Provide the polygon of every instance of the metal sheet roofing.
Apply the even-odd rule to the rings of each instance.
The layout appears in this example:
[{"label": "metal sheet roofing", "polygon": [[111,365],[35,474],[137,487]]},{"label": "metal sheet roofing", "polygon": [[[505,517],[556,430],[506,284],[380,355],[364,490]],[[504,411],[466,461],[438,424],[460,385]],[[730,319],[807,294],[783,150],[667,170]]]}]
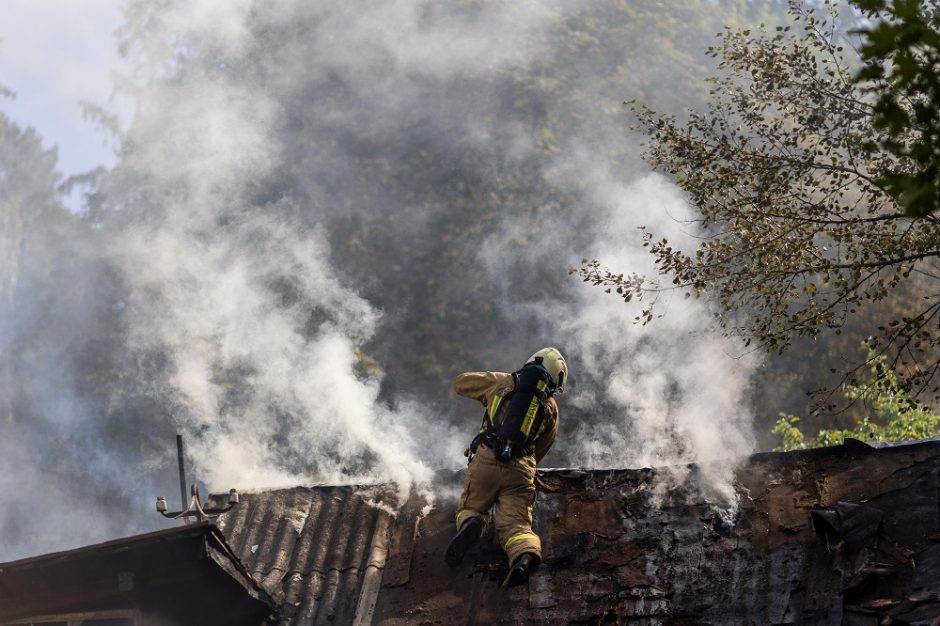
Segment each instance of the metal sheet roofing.
[{"label": "metal sheet roofing", "polygon": [[244,493],[238,506],[218,519],[217,524],[235,553],[253,577],[281,606],[281,624],[301,626],[327,623],[344,624],[370,624],[386,558],[391,517],[387,509],[373,504],[393,499],[382,487],[314,486]]}]

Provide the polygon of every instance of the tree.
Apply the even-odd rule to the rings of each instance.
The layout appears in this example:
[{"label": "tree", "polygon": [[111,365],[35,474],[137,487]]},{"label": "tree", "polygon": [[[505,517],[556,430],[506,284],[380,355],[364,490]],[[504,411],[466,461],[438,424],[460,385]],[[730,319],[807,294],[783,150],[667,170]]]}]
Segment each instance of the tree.
[{"label": "tree", "polygon": [[845,393],[848,400],[862,403],[866,409],[866,416],[851,428],[841,429],[822,429],[809,441],[799,427],[800,417],[782,413],[772,432],[782,440],[778,450],[789,450],[838,445],[848,437],[868,441],[888,442],[920,439],[937,435],[940,424],[940,415],[918,404],[899,384],[895,373],[886,366],[886,358],[869,349],[870,378],[863,384],[849,386]]},{"label": "tree", "polygon": [[872,124],[884,134],[874,142],[881,149],[900,158],[905,166],[883,174],[879,181],[902,205],[909,216],[922,217],[936,210],[940,196],[940,79],[936,68],[940,67],[940,13],[934,3],[924,3],[919,0],[855,0],[854,4],[868,12],[872,25],[862,31],[867,39],[860,51],[865,65],[857,77],[863,81],[872,80],[875,97]]},{"label": "tree", "polygon": [[[652,321],[657,297],[668,290],[715,299],[717,323],[727,332],[770,351],[784,352],[796,338],[840,333],[848,320],[864,319],[867,310],[884,303],[901,291],[913,291],[919,304],[870,323],[871,345],[899,374],[899,384],[917,394],[931,387],[940,366],[939,300],[935,293],[940,247],[940,222],[934,215],[911,220],[880,180],[908,165],[907,157],[878,148],[889,137],[873,123],[876,109],[853,77],[852,65],[861,62],[839,35],[846,27],[829,1],[826,13],[800,6],[790,9],[801,28],[779,27],[772,33],[727,29],[709,53],[719,58],[722,75],[712,79],[711,102],[704,112],[691,112],[684,123],[640,105],[634,108],[641,129],[648,135],[646,158],[660,170],[670,174],[700,210],[700,244],[690,253],[644,231],[647,246],[655,258],[659,277],[622,274],[602,267],[599,261],[586,261],[581,269],[583,279],[616,291],[626,301],[641,299],[645,305],[638,321]],[[858,362],[842,372],[849,383],[857,383]],[[883,79],[872,78],[866,88],[888,87]]]}]

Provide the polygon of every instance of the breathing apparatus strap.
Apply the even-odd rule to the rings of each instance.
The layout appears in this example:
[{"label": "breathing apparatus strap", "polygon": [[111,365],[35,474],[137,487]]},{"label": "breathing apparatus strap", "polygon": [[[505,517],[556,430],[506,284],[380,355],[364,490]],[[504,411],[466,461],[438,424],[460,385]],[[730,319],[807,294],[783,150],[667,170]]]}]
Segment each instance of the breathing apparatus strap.
[{"label": "breathing apparatus strap", "polygon": [[[495,434],[496,430],[491,415],[496,415],[502,402],[503,394],[496,393],[492,398],[489,406],[484,411],[481,426],[478,433],[471,442],[469,446],[464,453],[468,459],[468,463],[471,461],[481,443],[485,443],[486,439],[492,434]],[[495,448],[495,440],[487,444],[491,447]],[[513,372],[513,380],[515,384],[516,376]]]},{"label": "breathing apparatus strap", "polygon": [[521,426],[520,431],[524,438],[523,447],[529,448],[540,432],[542,423],[544,420],[544,407],[550,395],[550,391],[547,385],[544,381],[540,380],[534,386],[530,385],[519,385],[517,391],[521,393],[532,393],[532,398],[527,409]]},{"label": "breathing apparatus strap", "polygon": [[[537,380],[534,385],[520,382],[519,372],[512,373],[514,387],[502,394],[495,394],[484,413],[480,429],[465,452],[469,462],[473,457],[481,443],[486,445],[496,452],[497,456],[505,460],[534,455],[533,443],[541,433],[545,417],[545,406],[553,391],[544,380]],[[527,406],[516,436],[501,436],[500,431],[507,403],[506,398],[516,394],[531,395],[531,399]],[[516,438],[521,435],[521,442]]]}]

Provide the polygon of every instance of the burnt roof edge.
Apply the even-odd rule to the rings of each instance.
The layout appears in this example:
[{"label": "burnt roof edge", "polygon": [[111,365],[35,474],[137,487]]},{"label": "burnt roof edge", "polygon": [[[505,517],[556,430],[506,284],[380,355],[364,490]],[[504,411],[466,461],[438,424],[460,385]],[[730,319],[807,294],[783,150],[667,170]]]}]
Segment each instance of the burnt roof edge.
[{"label": "burnt roof edge", "polygon": [[[935,448],[935,454],[940,454],[940,437],[896,442],[868,442],[848,437],[843,444],[831,446],[785,451],[763,451],[740,457],[736,465],[759,462],[764,462],[774,459],[799,458],[810,458],[853,453],[872,454],[880,454],[919,448]],[[556,475],[562,477],[579,477],[588,475],[621,472],[655,471],[672,467],[687,467],[707,465],[711,463],[727,463],[727,459],[713,459],[682,464],[633,467],[586,468],[582,467],[554,467],[538,468],[537,474]]]},{"label": "burnt roof edge", "polygon": [[206,553],[218,566],[243,587],[251,597],[267,605],[273,612],[278,606],[273,599],[253,577],[225,540],[224,534],[213,524],[209,524],[209,532],[206,538]]}]

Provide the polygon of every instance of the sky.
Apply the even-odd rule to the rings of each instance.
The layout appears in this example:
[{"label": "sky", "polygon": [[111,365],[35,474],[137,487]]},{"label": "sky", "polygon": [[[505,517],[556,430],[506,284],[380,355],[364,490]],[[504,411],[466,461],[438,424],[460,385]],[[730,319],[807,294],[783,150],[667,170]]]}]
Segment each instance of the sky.
[{"label": "sky", "polygon": [[[112,99],[112,73],[120,67],[120,60],[113,34],[121,22],[121,0],[4,0],[0,23],[0,84],[16,93],[14,98],[0,98],[0,110],[20,126],[35,128],[44,139],[44,148],[58,147],[59,166],[63,176],[75,175],[99,166],[111,166],[116,158],[104,135],[92,121],[85,119],[79,102],[89,101],[123,115],[120,101]],[[73,210],[78,207],[74,198],[67,203]]]}]

